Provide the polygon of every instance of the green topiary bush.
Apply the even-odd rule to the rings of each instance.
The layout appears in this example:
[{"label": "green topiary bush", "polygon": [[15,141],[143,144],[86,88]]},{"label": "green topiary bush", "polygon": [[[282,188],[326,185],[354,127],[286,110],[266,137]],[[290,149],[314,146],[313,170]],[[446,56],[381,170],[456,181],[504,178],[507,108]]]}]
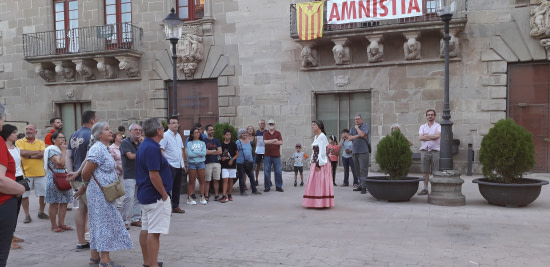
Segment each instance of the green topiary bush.
[{"label": "green topiary bush", "polygon": [[231,136],[231,140],[234,142],[238,139],[237,134],[237,130],[231,125],[227,123],[219,124],[221,123],[216,123],[214,126],[214,137],[220,141],[221,142],[225,141],[224,140],[223,132],[225,128],[230,130],[232,134]]},{"label": "green topiary bush", "polygon": [[376,156],[376,160],[382,170],[389,175],[389,180],[399,179],[407,176],[410,167],[412,163],[412,152],[410,149],[408,140],[399,130],[395,130],[382,139],[381,139],[377,146]]},{"label": "green topiary bush", "polygon": [[533,168],[535,164],[534,153],[535,155],[534,144],[532,138],[532,134],[523,127],[515,123],[513,119],[500,119],[482,140],[479,155],[480,163],[483,165],[482,170],[483,175],[489,179],[504,183],[517,183],[522,178],[523,174]]}]

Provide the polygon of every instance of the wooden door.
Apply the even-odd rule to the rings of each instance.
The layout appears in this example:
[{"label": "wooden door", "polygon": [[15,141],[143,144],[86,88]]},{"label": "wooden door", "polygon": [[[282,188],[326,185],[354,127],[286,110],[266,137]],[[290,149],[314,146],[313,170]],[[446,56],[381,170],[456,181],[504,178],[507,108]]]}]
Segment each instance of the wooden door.
[{"label": "wooden door", "polygon": [[549,110],[550,96],[550,63],[532,63],[530,64],[519,64],[509,65],[509,116],[522,126],[532,133],[535,146],[535,155],[536,165],[532,171],[537,172],[550,172],[550,150],[549,152],[550,136],[549,128],[550,120]]}]

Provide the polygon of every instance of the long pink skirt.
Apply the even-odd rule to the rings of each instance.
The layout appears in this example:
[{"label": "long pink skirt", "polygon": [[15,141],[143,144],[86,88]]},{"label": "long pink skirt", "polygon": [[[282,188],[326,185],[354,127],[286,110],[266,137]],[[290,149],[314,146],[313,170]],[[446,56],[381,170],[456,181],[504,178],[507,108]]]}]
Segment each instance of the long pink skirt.
[{"label": "long pink skirt", "polygon": [[319,169],[314,162],[310,166],[309,174],[305,188],[305,191],[303,197],[302,206],[310,208],[323,208],[330,207],[334,206],[334,193],[332,176],[332,172],[330,164],[326,164]]}]

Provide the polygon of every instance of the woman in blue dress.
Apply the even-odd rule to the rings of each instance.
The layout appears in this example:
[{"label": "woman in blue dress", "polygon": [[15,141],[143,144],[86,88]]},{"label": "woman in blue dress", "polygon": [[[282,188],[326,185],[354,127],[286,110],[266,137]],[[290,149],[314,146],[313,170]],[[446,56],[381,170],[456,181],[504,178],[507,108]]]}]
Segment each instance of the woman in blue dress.
[{"label": "woman in blue dress", "polygon": [[55,185],[53,177],[54,176],[53,172],[57,173],[61,173],[65,172],[65,156],[67,147],[64,134],[57,131],[51,134],[50,138],[53,145],[49,146],[44,153],[44,168],[46,172],[47,180],[47,184],[45,200],[46,203],[50,204],[49,210],[51,225],[51,230],[55,232],[62,232],[66,230],[73,230],[73,228],[65,225],[65,218],[67,209],[67,205],[72,199],[72,190],[60,191]]},{"label": "woman in blue dress", "polygon": [[88,213],[90,229],[90,241],[91,255],[90,262],[98,263],[102,266],[120,266],[111,261],[109,252],[124,249],[131,249],[133,245],[128,232],[125,227],[123,220],[115,205],[115,201],[111,202],[107,202],[103,193],[96,180],[103,186],[116,182],[118,178],[116,171],[116,164],[108,149],[109,144],[112,139],[112,132],[106,122],[97,122],[92,128],[92,145],[87,154],[87,161],[82,173],[82,177],[84,182],[87,186],[86,192],[88,204]]}]

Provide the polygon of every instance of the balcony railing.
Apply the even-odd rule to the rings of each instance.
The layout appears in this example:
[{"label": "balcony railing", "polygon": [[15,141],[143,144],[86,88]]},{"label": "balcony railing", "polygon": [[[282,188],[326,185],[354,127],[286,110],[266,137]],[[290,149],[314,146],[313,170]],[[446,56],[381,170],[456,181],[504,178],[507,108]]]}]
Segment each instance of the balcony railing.
[{"label": "balcony railing", "polygon": [[[407,24],[411,24],[423,22],[438,22],[441,20],[435,11],[435,0],[422,0],[424,8],[422,16],[413,17],[396,19],[382,20],[363,22],[359,22],[343,24],[327,24],[326,9],[327,11],[327,2],[325,2],[324,7],[323,22],[324,20],[323,33],[325,34],[333,32],[335,33],[348,30],[359,29],[363,29],[391,25],[397,25],[402,24],[405,28]],[[298,38],[296,5],[292,4],[290,7],[290,35],[294,38]],[[467,0],[463,0],[457,7],[457,10],[453,16],[453,20],[466,18],[467,14]]]},{"label": "balcony railing", "polygon": [[142,44],[143,32],[142,28],[137,27],[128,23],[113,24],[62,30],[33,33],[23,34],[23,46],[25,58],[45,56],[107,51],[119,49],[138,50]]}]

